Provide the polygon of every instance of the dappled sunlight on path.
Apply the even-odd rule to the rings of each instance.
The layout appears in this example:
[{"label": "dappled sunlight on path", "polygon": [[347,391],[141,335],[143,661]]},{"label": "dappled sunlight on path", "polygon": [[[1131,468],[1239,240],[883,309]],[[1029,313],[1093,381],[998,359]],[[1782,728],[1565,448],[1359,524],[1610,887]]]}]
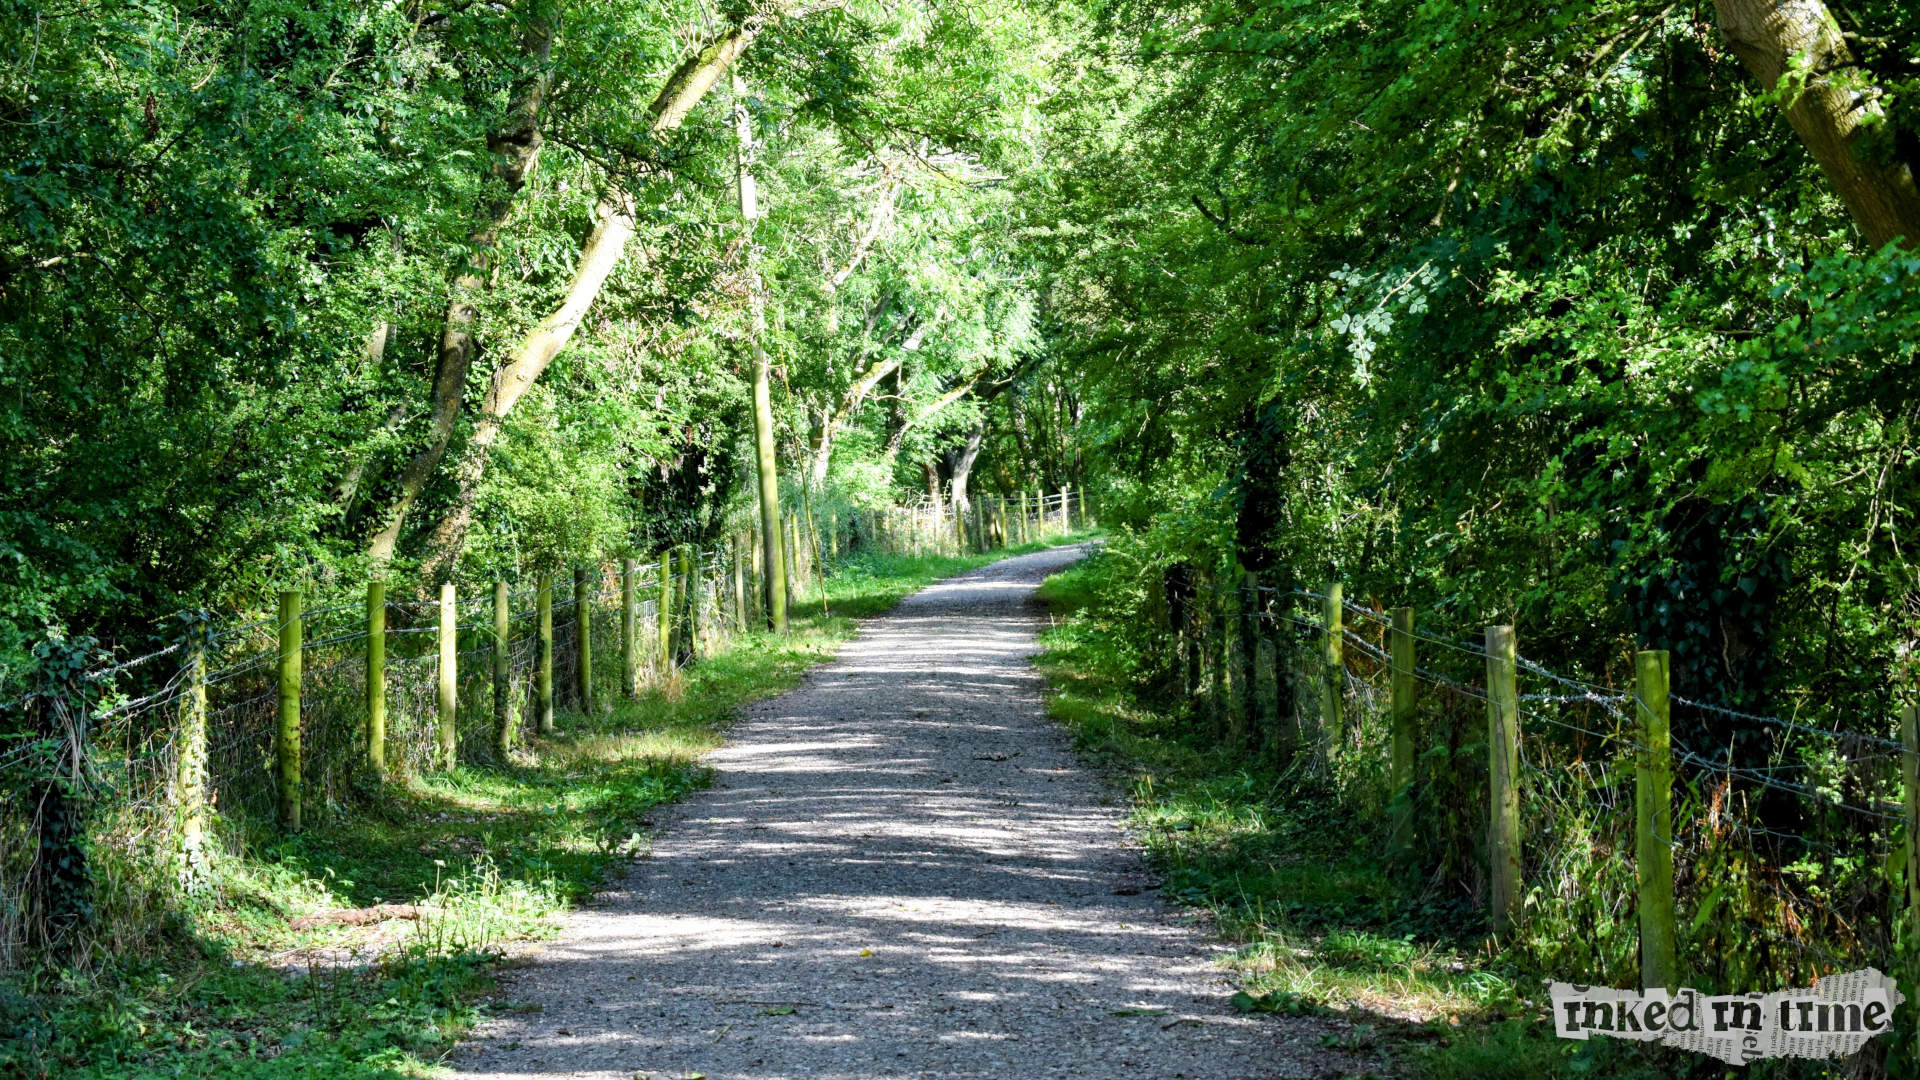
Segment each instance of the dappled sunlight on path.
[{"label": "dappled sunlight on path", "polygon": [[1042,716],[1043,682],[1029,665],[1041,619],[1029,604],[1037,582],[1079,556],[1071,547],[1011,559],[928,589],[877,621],[795,691],[752,708],[712,759],[718,782],[668,816],[656,847],[607,898],[570,918],[565,934],[509,979],[508,997],[528,1007],[489,1024],[454,1057],[463,1075],[506,1078],[691,1076],[720,1080],[913,1077],[1236,1078],[1337,1075],[1351,1065],[1320,1048],[1316,1022],[1238,1015],[1203,938],[1143,891],[1111,791],[1077,764],[1061,733]]}]

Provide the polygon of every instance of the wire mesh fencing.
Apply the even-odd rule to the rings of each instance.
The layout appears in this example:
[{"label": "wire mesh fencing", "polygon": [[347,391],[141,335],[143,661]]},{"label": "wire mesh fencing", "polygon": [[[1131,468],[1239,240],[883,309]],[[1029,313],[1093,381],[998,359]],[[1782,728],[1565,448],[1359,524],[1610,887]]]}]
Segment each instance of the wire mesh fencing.
[{"label": "wire mesh fencing", "polygon": [[[579,583],[544,574],[537,582],[456,591],[437,598],[371,595],[313,607],[295,602],[292,618],[269,617],[214,630],[203,616],[182,621],[176,642],[134,659],[101,663],[91,642],[69,643],[75,659],[23,697],[0,705],[0,963],[10,967],[55,945],[64,907],[162,907],[181,889],[193,889],[222,843],[275,833],[294,822],[312,829],[374,793],[380,783],[471,764],[503,765],[550,711],[606,711],[626,694],[667,685],[684,665],[719,653],[744,626],[755,573],[732,565],[745,549],[738,545],[685,555],[663,579],[659,561],[599,563],[580,570]],[[63,899],[49,877],[52,863],[74,867],[73,896]],[[65,829],[72,843],[49,845]]]},{"label": "wire mesh fencing", "polygon": [[[1167,578],[1169,665],[1196,718],[1223,739],[1324,785],[1354,821],[1372,823],[1393,870],[1418,888],[1481,911],[1533,968],[1575,982],[1612,986],[1682,976],[1729,990],[1761,984],[1798,985],[1831,972],[1890,964],[1899,936],[1920,933],[1902,882],[1913,856],[1915,794],[1902,779],[1915,758],[1911,718],[1903,735],[1892,716],[1831,715],[1786,717],[1747,712],[1669,691],[1660,655],[1658,687],[1643,685],[1636,667],[1647,654],[1622,655],[1603,675],[1579,677],[1551,670],[1517,651],[1508,662],[1485,641],[1416,625],[1412,616],[1345,600],[1337,591],[1274,587],[1248,577],[1174,572]],[[1764,755],[1699,743],[1706,713],[1767,734]],[[1503,862],[1516,870],[1508,912],[1500,912]],[[1664,935],[1678,971],[1645,951]],[[1512,852],[1496,826],[1503,813],[1512,814]]]}]

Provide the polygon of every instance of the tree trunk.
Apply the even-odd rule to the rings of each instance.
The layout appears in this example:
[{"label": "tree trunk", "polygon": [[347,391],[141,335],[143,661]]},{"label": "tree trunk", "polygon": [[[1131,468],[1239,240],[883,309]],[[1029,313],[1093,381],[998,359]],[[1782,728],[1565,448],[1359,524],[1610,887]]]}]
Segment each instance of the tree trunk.
[{"label": "tree trunk", "polygon": [[[828,472],[834,438],[876,385],[899,364],[898,359],[889,360],[884,357],[877,360],[845,391],[834,405],[822,409],[820,425],[814,429],[809,450],[808,469],[809,482],[814,489],[824,488]],[[892,294],[884,294],[869,310],[864,321],[862,341],[872,336],[892,305]],[[883,346],[914,320],[910,312],[902,316],[879,342]],[[857,352],[849,358],[850,362],[858,359]]]},{"label": "tree trunk", "polygon": [[902,358],[898,353],[875,361],[843,395],[837,407],[823,417],[821,427],[816,430],[812,455],[809,467],[811,485],[816,488],[824,487],[827,475],[833,438],[879,383],[899,368]]},{"label": "tree trunk", "polygon": [[983,418],[969,432],[965,443],[952,459],[950,486],[953,502],[961,514],[970,513],[971,506],[968,488],[971,470],[983,446],[986,424]]},{"label": "tree trunk", "polygon": [[[476,428],[459,468],[459,491],[431,535],[426,569],[436,572],[459,556],[491,450],[513,408],[568,343],[620,259],[635,228],[632,197],[612,187],[596,207],[596,225],[584,245],[573,278],[558,308],[527,334],[508,362],[495,370]],[[757,15],[732,26],[677,68],[650,107],[653,134],[660,135],[678,128],[707,93],[748,48],[766,21]]]},{"label": "tree trunk", "polygon": [[1869,72],[1857,65],[1827,5],[1821,0],[1715,0],[1719,26],[1730,48],[1768,91],[1775,91],[1786,76],[1790,87],[1804,77],[1804,83],[1786,106],[1786,117],[1875,250],[1899,239],[1908,248],[1920,247],[1920,198],[1911,161],[1876,164],[1863,158],[1859,141],[1869,126],[1861,120],[1872,115],[1885,123],[1884,89],[1873,84]]},{"label": "tree trunk", "polygon": [[498,189],[487,203],[482,223],[469,236],[469,254],[453,276],[431,391],[429,441],[407,463],[399,480],[399,490],[388,510],[385,522],[370,541],[369,555],[377,564],[391,560],[410,510],[443,460],[464,398],[468,371],[477,349],[478,296],[486,289],[500,232],[536,162],[543,141],[539,123],[550,81],[551,24],[544,13],[529,17],[522,36],[522,55],[528,70],[516,89],[504,124],[486,140]]},{"label": "tree trunk", "polygon": [[890,458],[896,455],[908,431],[929,419],[970,392],[987,371],[983,368],[965,380],[958,386],[946,392],[897,426],[889,436],[885,454]]},{"label": "tree trunk", "polygon": [[770,572],[765,576],[766,608],[770,630],[783,634],[787,628],[786,613],[789,585],[780,516],[778,469],[771,399],[770,363],[763,344],[765,316],[763,284],[756,269],[752,234],[758,215],[757,189],[751,169],[754,149],[750,117],[744,103],[745,83],[736,72],[733,76],[737,146],[737,165],[739,208],[748,239],[745,254],[750,280],[750,339],[753,367],[752,387],[756,474],[764,549],[762,555]]}]

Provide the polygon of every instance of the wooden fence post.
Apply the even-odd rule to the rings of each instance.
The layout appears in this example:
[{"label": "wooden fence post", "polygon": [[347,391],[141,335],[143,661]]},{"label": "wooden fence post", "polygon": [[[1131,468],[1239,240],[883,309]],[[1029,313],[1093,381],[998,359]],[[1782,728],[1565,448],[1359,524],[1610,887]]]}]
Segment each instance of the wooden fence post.
[{"label": "wooden fence post", "polygon": [[300,831],[302,810],[301,701],[303,628],[302,612],[303,594],[299,591],[283,591],[280,595],[278,633],[278,728],[275,743],[278,784],[278,816],[282,828],[290,833]]},{"label": "wooden fence post", "polygon": [[1489,903],[1493,934],[1502,935],[1510,931],[1518,907],[1521,878],[1518,784],[1518,733],[1515,635],[1512,625],[1486,627],[1487,696],[1490,812],[1488,837]]},{"label": "wooden fence post", "polygon": [[552,575],[550,571],[542,571],[537,578],[537,615],[538,651],[536,681],[537,707],[537,730],[542,734],[551,734],[555,729],[553,683],[553,654]]},{"label": "wooden fence post", "polygon": [[692,662],[697,649],[698,615],[697,579],[693,567],[693,545],[684,543],[676,546],[678,569],[675,600],[679,610],[679,625],[674,656],[683,664]]},{"label": "wooden fence post", "polygon": [[636,697],[638,692],[637,597],[635,588],[636,560],[630,557],[623,557],[621,565],[621,682],[623,696],[630,700]]},{"label": "wooden fence post", "polygon": [[803,503],[802,519],[805,543],[802,553],[805,562],[808,575],[812,580],[815,592],[819,594],[821,587],[820,564],[821,549],[815,520],[812,513],[810,499]]},{"label": "wooden fence post", "polygon": [[[1261,728],[1260,706],[1258,690],[1258,658],[1257,609],[1260,594],[1258,574],[1245,570],[1241,575],[1237,612],[1237,641],[1239,653],[1236,675],[1236,712],[1234,742],[1235,748],[1244,748],[1249,740],[1249,732],[1256,732]],[[1063,508],[1067,505],[1063,486]]]},{"label": "wooden fence post", "polygon": [[1060,527],[1063,534],[1071,532],[1070,499],[1070,486],[1063,484],[1059,490],[1061,500],[1060,517]]},{"label": "wooden fence post", "polygon": [[735,632],[746,633],[748,626],[747,601],[747,583],[745,573],[747,542],[743,534],[737,533],[733,536],[733,548],[731,556],[732,604]]},{"label": "wooden fence post", "polygon": [[188,682],[179,728],[175,784],[175,802],[178,809],[180,855],[179,876],[183,885],[193,888],[204,881],[208,867],[206,852],[208,752],[207,737],[208,705],[205,622],[194,622],[189,631],[195,635],[187,651],[186,669]]},{"label": "wooden fence post", "polygon": [[367,648],[365,682],[368,764],[375,777],[384,781],[387,777],[386,753],[387,745],[386,721],[387,717],[385,676],[386,664],[386,588],[382,581],[369,581],[366,592]]},{"label": "wooden fence post", "polygon": [[573,572],[573,592],[576,629],[577,677],[577,690],[580,710],[584,714],[591,714],[594,710],[592,675],[591,627],[592,605],[588,570],[577,566]]},{"label": "wooden fence post", "polygon": [[1344,622],[1343,587],[1340,582],[1329,581],[1325,585],[1322,618],[1322,674],[1321,713],[1322,729],[1319,742],[1328,754],[1334,746],[1344,743]]},{"label": "wooden fence post", "polygon": [[438,607],[437,645],[438,649],[437,694],[437,743],[442,767],[451,771],[457,764],[457,620],[455,587],[452,582],[442,582]]},{"label": "wooden fence post", "polygon": [[672,637],[674,588],[673,583],[673,547],[662,550],[658,569],[656,626],[657,630],[656,660],[660,679],[664,684],[670,678],[674,668],[674,658]]},{"label": "wooden fence post", "polygon": [[1413,786],[1416,754],[1415,740],[1416,654],[1414,634],[1414,613],[1411,607],[1402,606],[1393,608],[1390,637],[1391,677],[1391,714],[1392,733],[1390,787],[1393,806],[1392,837],[1397,852],[1404,856],[1411,843]]},{"label": "wooden fence post", "polygon": [[1906,877],[1909,928],[1915,940],[1920,940],[1920,705],[1909,701],[1901,708],[1901,769],[1903,784],[1906,843]]},{"label": "wooden fence post", "polygon": [[1661,650],[1636,652],[1635,730],[1639,746],[1635,770],[1636,862],[1641,979],[1642,990],[1676,989],[1676,926],[1672,853],[1669,652]]},{"label": "wooden fence post", "polygon": [[1209,588],[1207,649],[1211,667],[1209,711],[1217,737],[1228,735],[1231,722],[1233,690],[1231,686],[1229,588],[1215,575],[1209,574]]},{"label": "wooden fence post", "polygon": [[795,606],[797,597],[802,592],[799,580],[798,529],[796,517],[786,513],[783,517],[784,523],[784,540],[783,549],[785,575],[784,584],[786,605],[790,610]]},{"label": "wooden fence post", "polygon": [[757,525],[748,531],[750,549],[747,568],[750,593],[748,605],[750,617],[756,625],[765,628],[770,626],[770,617],[764,592],[764,542],[760,536]]},{"label": "wooden fence post", "polygon": [[493,692],[495,751],[501,763],[506,762],[514,740],[510,686],[511,672],[511,605],[509,584],[504,580],[496,580],[493,585],[493,669],[492,674]]},{"label": "wooden fence post", "polygon": [[1274,715],[1275,760],[1278,765],[1285,768],[1297,754],[1300,741],[1299,705],[1291,669],[1294,652],[1290,647],[1296,636],[1293,632],[1293,609],[1295,605],[1292,592],[1276,588],[1272,604]]}]

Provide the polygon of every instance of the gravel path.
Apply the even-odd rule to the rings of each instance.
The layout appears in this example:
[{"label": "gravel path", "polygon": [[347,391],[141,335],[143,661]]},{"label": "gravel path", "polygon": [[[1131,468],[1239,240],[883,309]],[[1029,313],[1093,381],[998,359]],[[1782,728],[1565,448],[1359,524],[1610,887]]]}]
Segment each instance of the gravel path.
[{"label": "gravel path", "polygon": [[1081,555],[1065,548],[1012,558],[926,589],[875,621],[796,690],[750,708],[712,759],[717,784],[666,815],[656,846],[607,897],[572,916],[562,936],[508,978],[507,995],[541,1007],[492,1020],[450,1062],[466,1076],[775,1080],[779,1078],[1248,1078],[1340,1076],[1353,1061],[1319,1045],[1329,1021],[1238,1015],[1203,936],[1171,915],[1150,890],[1124,838],[1122,815],[1105,783],[1077,763],[1063,734],[1042,715],[1043,682],[1029,664],[1044,617],[1031,604],[1036,584]]}]

